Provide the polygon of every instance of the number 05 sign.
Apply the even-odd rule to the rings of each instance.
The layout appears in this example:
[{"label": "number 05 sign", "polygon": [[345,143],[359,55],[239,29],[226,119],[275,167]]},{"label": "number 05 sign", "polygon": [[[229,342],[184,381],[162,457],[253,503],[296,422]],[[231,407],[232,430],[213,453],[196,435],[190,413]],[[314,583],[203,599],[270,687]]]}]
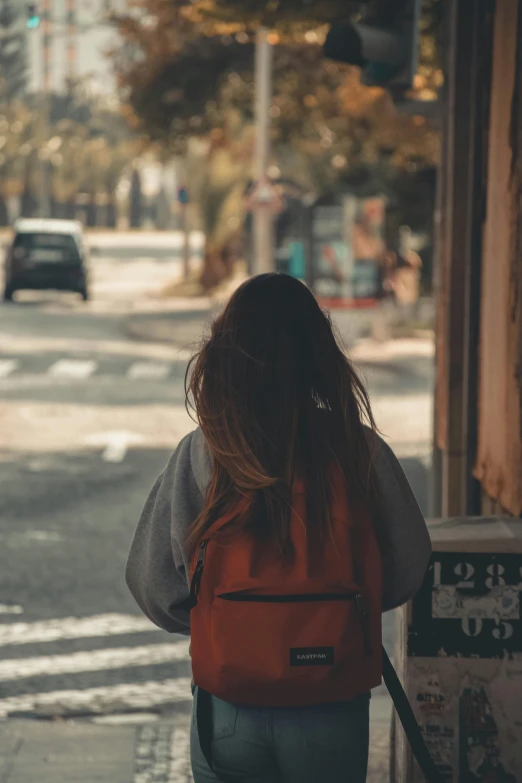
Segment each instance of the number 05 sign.
[{"label": "number 05 sign", "polygon": [[428,657],[447,656],[496,658],[515,653],[522,653],[521,593],[522,589],[522,557],[518,554],[454,553],[440,552],[435,554],[422,589],[413,602],[412,613],[408,638],[408,654]]}]

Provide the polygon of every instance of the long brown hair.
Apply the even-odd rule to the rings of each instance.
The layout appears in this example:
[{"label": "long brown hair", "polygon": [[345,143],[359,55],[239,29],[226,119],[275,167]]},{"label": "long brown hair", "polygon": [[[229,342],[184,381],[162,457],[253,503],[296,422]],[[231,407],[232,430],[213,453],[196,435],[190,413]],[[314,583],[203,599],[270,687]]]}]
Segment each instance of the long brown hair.
[{"label": "long brown hair", "polygon": [[335,463],[342,470],[351,497],[371,508],[373,500],[371,457],[363,424],[375,429],[369,398],[363,383],[338,342],[330,320],[305,284],[284,274],[262,274],[247,281],[234,293],[224,311],[213,323],[211,333],[189,365],[185,381],[187,410],[193,407],[212,456],[212,475],[203,510],[191,528],[187,543],[191,551],[217,517],[232,512],[242,498],[248,503],[248,514],[242,514],[240,523],[260,538],[272,541],[281,557],[291,552],[290,525],[292,490],[295,479],[303,478],[307,493],[307,522],[321,535],[331,534],[329,468]]}]

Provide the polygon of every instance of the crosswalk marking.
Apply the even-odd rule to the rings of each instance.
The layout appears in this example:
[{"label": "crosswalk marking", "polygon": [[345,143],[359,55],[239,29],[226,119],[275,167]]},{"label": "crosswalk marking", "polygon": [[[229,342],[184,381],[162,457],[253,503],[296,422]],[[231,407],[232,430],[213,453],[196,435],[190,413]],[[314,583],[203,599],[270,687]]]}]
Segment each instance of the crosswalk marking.
[{"label": "crosswalk marking", "polygon": [[166,381],[178,362],[186,363],[194,355],[189,351],[178,349],[170,361],[135,360],[110,362],[105,359],[76,359],[64,357],[50,362],[48,366],[42,365],[40,357],[34,356],[13,359],[7,358],[0,358],[0,379],[4,388],[26,383],[31,384],[36,380],[41,383],[57,380],[84,380],[94,376],[100,379],[125,376],[130,380],[157,381]]},{"label": "crosswalk marking", "polygon": [[88,378],[96,370],[97,362],[92,360],[61,359],[53,364],[48,370],[49,374],[55,377],[64,377],[82,379]]},{"label": "crosswalk marking", "polygon": [[171,371],[171,367],[168,363],[148,362],[136,362],[128,368],[127,377],[130,379],[163,379],[167,377]]},{"label": "crosswalk marking", "polygon": [[0,716],[6,716],[10,714],[32,712],[41,716],[64,716],[74,714],[101,714],[132,709],[147,709],[153,705],[168,704],[176,702],[191,701],[191,680],[188,676],[175,679],[142,682],[138,684],[127,683],[103,687],[90,688],[82,690],[62,690],[44,693],[28,694],[0,699]]},{"label": "crosswalk marking", "polygon": [[172,662],[189,661],[188,641],[161,644],[78,652],[66,655],[52,655],[21,659],[11,659],[0,661],[0,681],[6,681],[21,678],[45,675],[50,676],[69,673],[91,672]]},{"label": "crosswalk marking", "polygon": [[19,645],[48,642],[66,639],[73,639],[111,636],[143,632],[153,632],[158,630],[147,618],[133,615],[111,614],[102,614],[83,618],[71,617],[41,621],[16,623],[0,625],[0,646],[13,645]]},{"label": "crosswalk marking", "polygon": [[16,615],[23,614],[23,607],[19,605],[0,604],[0,614],[7,615]]},{"label": "crosswalk marking", "polygon": [[0,359],[0,378],[4,378],[8,377],[11,373],[15,371],[19,364],[19,360],[9,359]]},{"label": "crosswalk marking", "polygon": [[[18,655],[0,660],[0,706],[0,720],[15,713],[32,714],[42,717],[84,715],[100,716],[136,711],[155,710],[162,705],[191,700],[191,679],[185,675],[190,668],[189,639],[178,634],[165,641],[165,635],[155,637],[158,643],[126,644],[127,640],[117,647],[104,646],[93,649],[81,649],[72,652],[43,655],[41,645],[66,640],[103,638],[116,635],[159,631],[146,617],[108,613],[82,618],[70,617],[31,622],[19,622],[0,624],[0,646],[17,645],[37,645],[37,655],[25,657]],[[164,673],[160,666],[166,664],[174,666],[181,663],[185,665],[180,677],[172,677],[176,670],[170,670],[171,678],[159,679]],[[48,691],[47,678],[60,676],[63,689]],[[143,682],[129,675],[130,670],[142,667],[147,673],[147,681]],[[86,677],[95,677],[96,687],[75,687],[79,675],[83,685]],[[119,675],[112,673],[121,670],[120,682],[116,682]]]}]

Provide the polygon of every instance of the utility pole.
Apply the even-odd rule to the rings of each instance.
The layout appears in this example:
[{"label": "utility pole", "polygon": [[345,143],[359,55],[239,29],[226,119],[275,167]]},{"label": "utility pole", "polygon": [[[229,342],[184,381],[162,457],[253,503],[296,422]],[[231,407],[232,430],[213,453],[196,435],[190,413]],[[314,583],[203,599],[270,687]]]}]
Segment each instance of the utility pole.
[{"label": "utility pole", "polygon": [[191,254],[190,239],[190,230],[188,210],[189,200],[189,195],[186,187],[183,184],[178,190],[178,200],[180,205],[182,221],[183,243],[182,255],[183,265],[183,276],[184,280],[188,280],[190,275],[190,258]]},{"label": "utility pole", "polygon": [[[255,74],[256,104],[255,108],[256,130],[255,174],[257,183],[268,180],[267,172],[270,156],[270,109],[272,93],[272,47],[269,40],[269,30],[264,27],[260,27],[257,32]],[[253,229],[254,233],[254,269],[257,274],[270,272],[274,269],[273,246],[273,214],[269,209],[259,208],[254,211]]]},{"label": "utility pole", "polygon": [[42,20],[43,24],[42,37],[42,86],[40,120],[41,130],[41,142],[42,146],[38,152],[40,164],[40,180],[38,213],[39,217],[46,218],[50,216],[50,203],[48,183],[48,164],[43,153],[43,147],[49,134],[50,117],[51,87],[51,46],[53,29],[52,0],[43,0],[43,9]]},{"label": "utility pole", "polygon": [[77,32],[76,25],[76,0],[67,0],[66,11],[67,33],[67,74],[71,84],[76,74],[77,68],[77,61],[76,36]]}]

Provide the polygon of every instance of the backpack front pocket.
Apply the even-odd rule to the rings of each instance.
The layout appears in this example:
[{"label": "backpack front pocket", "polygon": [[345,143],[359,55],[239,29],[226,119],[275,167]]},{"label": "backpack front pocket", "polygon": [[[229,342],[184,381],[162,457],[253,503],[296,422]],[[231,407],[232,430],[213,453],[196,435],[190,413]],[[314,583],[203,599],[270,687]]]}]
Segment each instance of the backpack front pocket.
[{"label": "backpack front pocket", "polygon": [[270,684],[280,681],[309,679],[319,682],[336,676],[340,670],[365,654],[364,623],[361,615],[362,597],[360,593],[346,592],[274,594],[240,592],[216,594],[212,607],[211,632],[213,663],[219,668],[222,679],[248,682],[253,680]]}]

